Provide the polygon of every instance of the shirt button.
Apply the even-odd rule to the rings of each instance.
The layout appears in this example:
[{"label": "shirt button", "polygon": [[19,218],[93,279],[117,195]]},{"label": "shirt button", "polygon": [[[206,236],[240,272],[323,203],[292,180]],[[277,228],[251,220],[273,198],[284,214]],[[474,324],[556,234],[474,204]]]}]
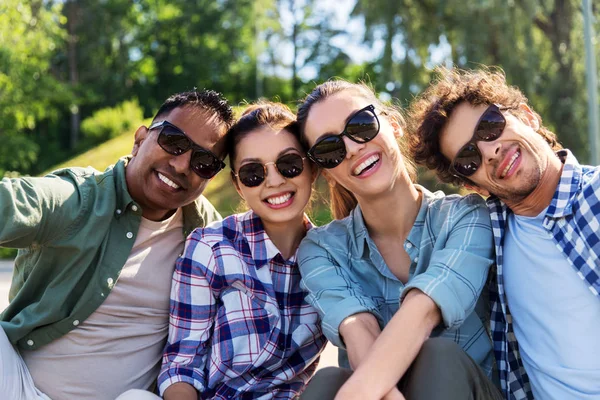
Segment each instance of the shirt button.
[{"label": "shirt button", "polygon": [[78,326],[79,324],[79,320],[74,320],[73,323],[74,326]]},{"label": "shirt button", "polygon": [[134,205],[131,207],[132,211],[136,212],[138,209],[139,208],[135,205]]},{"label": "shirt button", "polygon": [[129,240],[130,239],[133,237],[133,233],[131,232],[127,232],[126,236]]},{"label": "shirt button", "polygon": [[29,346],[33,346],[34,345],[34,341],[30,339],[30,340],[27,341],[27,345]]},{"label": "shirt button", "polygon": [[418,255],[416,258],[415,256],[414,262],[418,262],[419,258]]},{"label": "shirt button", "polygon": [[116,212],[117,215],[120,215],[122,213],[121,209],[117,209]]},{"label": "shirt button", "polygon": [[112,278],[108,278],[107,281],[109,287],[112,287],[113,286],[113,282],[114,282]]},{"label": "shirt button", "polygon": [[408,242],[408,243],[405,244],[405,247],[408,249],[412,248],[412,244]]}]

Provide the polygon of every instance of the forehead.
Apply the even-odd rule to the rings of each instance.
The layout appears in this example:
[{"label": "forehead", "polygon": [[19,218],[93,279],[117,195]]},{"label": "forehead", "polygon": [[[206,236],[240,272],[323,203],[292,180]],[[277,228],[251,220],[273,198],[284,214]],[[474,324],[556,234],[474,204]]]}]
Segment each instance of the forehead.
[{"label": "forehead", "polygon": [[348,116],[372,103],[369,99],[349,91],[343,91],[314,104],[311,108],[306,121],[305,132],[307,137],[311,143],[315,141],[321,135],[328,133],[338,134],[344,129]]},{"label": "forehead", "polygon": [[275,161],[280,152],[286,149],[293,148],[302,153],[300,144],[294,135],[285,129],[273,129],[269,127],[262,127],[251,132],[244,136],[236,145],[236,162],[244,162],[245,159],[257,159],[266,162]]},{"label": "forehead", "polygon": [[466,102],[462,102],[453,109],[448,121],[442,129],[440,136],[440,146],[442,154],[449,160],[452,160],[460,148],[466,144],[472,137],[476,126],[479,119],[488,107],[488,105],[480,105],[474,106]]},{"label": "forehead", "polygon": [[165,114],[157,118],[156,122],[165,120],[175,125],[182,130],[197,144],[204,148],[211,149],[215,144],[221,140],[225,133],[225,127],[215,113],[200,107],[185,106],[176,108]]}]

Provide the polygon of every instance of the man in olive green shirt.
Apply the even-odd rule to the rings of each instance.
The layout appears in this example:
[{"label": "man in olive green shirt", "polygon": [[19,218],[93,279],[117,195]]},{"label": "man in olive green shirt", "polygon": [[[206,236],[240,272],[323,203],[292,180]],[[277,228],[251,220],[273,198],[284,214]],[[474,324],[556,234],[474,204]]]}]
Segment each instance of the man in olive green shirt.
[{"label": "man in olive green shirt", "polygon": [[19,249],[9,297],[10,303],[0,317],[0,398],[20,399],[113,399],[120,393],[133,388],[147,389],[155,379],[168,326],[170,280],[177,255],[183,250],[184,239],[193,229],[222,218],[201,194],[209,181],[223,166],[223,136],[233,122],[232,109],[218,93],[211,91],[191,91],[172,96],[161,106],[149,128],[141,125],[136,132],[132,155],[122,159],[102,173],[89,168],[67,168],[41,178],[3,179],[0,183],[0,246]]}]

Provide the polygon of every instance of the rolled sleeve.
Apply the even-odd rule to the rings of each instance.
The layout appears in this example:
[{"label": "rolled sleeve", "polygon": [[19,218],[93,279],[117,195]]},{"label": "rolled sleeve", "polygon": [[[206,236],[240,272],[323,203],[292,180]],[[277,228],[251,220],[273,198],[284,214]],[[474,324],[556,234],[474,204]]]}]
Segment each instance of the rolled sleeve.
[{"label": "rolled sleeve", "polygon": [[360,287],[350,279],[343,266],[331,256],[328,251],[309,236],[307,236],[300,245],[298,255],[299,266],[302,277],[301,285],[304,290],[308,291],[307,301],[318,310],[322,320],[322,327],[325,335],[336,347],[345,348],[339,333],[339,327],[342,321],[352,315],[363,312],[368,312],[374,315],[381,323],[382,319],[375,302],[371,297],[364,295]]},{"label": "rolled sleeve", "polygon": [[405,287],[401,294],[401,302],[411,289],[418,289],[430,297],[440,309],[445,327],[450,330],[458,328],[473,311],[483,288],[487,280],[489,269],[493,262],[493,240],[488,211],[481,206],[477,206],[462,214],[457,221],[453,221],[451,216],[446,228],[448,234],[442,247],[433,251],[428,267],[424,272],[413,277]]},{"label": "rolled sleeve", "polygon": [[216,297],[211,286],[216,279],[214,258],[211,246],[198,240],[198,235],[196,230],[187,240],[183,256],[178,259],[173,277],[171,293],[168,341],[164,351],[162,365],[158,380],[159,390],[162,396],[167,388],[176,382],[186,382],[195,387],[199,392],[203,392],[207,386],[207,378],[205,373],[211,338],[211,331],[217,311]]}]

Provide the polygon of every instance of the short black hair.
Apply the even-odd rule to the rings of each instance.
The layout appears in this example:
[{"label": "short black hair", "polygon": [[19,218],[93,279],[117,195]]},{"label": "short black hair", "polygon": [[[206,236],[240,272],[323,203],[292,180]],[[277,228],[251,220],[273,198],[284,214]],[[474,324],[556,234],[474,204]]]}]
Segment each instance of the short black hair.
[{"label": "short black hair", "polygon": [[176,108],[189,106],[201,108],[213,113],[218,117],[225,126],[226,131],[234,124],[234,114],[231,107],[221,93],[211,90],[200,90],[194,89],[192,90],[175,94],[166,99],[157,112],[153,120],[155,120],[159,117],[170,112]]}]

